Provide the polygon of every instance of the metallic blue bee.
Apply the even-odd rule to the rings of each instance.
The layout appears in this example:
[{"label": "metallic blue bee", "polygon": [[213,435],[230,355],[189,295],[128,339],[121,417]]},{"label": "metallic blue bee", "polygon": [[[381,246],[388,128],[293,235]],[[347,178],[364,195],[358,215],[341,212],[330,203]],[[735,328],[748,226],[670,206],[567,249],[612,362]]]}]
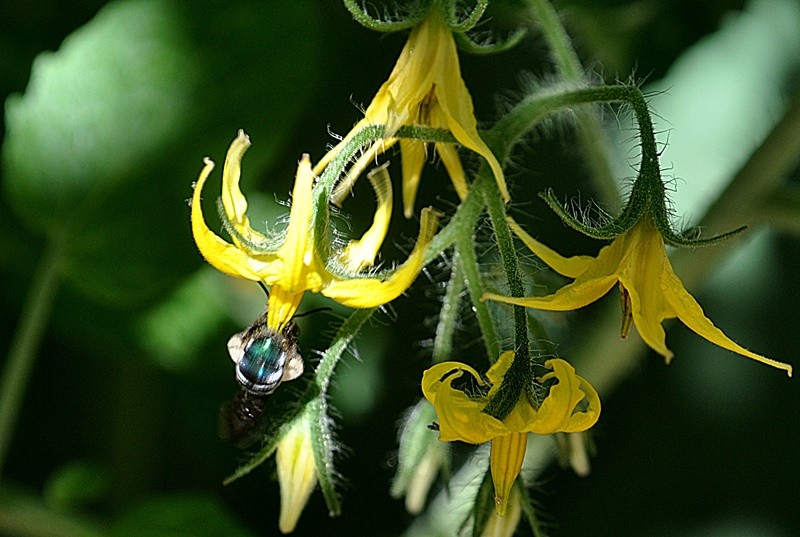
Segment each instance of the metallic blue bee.
[{"label": "metallic blue bee", "polygon": [[225,403],[221,408],[219,424],[220,436],[233,441],[244,448],[254,440],[252,433],[258,424],[263,414],[266,400],[282,382],[292,380],[303,374],[304,366],[297,342],[298,336],[298,328],[294,321],[290,321],[280,332],[276,332],[267,327],[265,313],[250,327],[230,338],[227,345],[230,356],[236,366],[236,379],[240,387],[233,400]]},{"label": "metallic blue bee", "polygon": [[231,337],[227,345],[230,356],[236,366],[236,379],[244,389],[253,394],[262,396],[272,394],[281,382],[295,379],[303,373],[304,366],[297,343],[298,329],[294,321],[290,321],[282,331],[277,333],[267,327],[265,314],[246,330]]}]

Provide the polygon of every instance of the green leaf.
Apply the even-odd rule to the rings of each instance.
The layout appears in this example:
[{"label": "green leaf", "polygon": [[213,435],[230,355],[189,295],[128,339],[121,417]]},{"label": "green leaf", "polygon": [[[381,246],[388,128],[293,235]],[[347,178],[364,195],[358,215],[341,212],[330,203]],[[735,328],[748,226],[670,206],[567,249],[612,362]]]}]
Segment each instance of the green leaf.
[{"label": "green leaf", "polygon": [[[26,94],[13,96],[6,101],[7,135],[3,148],[4,188],[10,206],[30,228],[47,235],[68,234],[67,279],[82,293],[102,302],[124,306],[159,297],[202,261],[192,244],[186,200],[207,153],[221,163],[225,149],[239,127],[247,129],[256,144],[244,173],[253,178],[275,163],[298,115],[313,90],[319,51],[315,14],[305,1],[270,5],[268,9],[260,2],[217,3],[210,0],[173,2],[155,0],[135,0],[109,3],[94,19],[67,38],[57,52],[41,54],[35,61]],[[286,177],[285,190],[290,190],[292,177]]]},{"label": "green leaf", "polygon": [[472,516],[473,520],[472,537],[480,537],[483,533],[486,526],[490,518],[495,511],[494,486],[490,470],[487,467],[475,498]]}]

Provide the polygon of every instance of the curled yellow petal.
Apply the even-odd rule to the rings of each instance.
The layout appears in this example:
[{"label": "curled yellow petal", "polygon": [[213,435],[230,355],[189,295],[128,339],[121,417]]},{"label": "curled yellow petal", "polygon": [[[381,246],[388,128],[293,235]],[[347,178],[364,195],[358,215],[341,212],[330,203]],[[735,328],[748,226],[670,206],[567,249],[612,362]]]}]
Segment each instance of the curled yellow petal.
[{"label": "curled yellow petal", "polygon": [[490,440],[496,436],[509,433],[501,421],[482,412],[489,398],[476,393],[469,394],[452,386],[455,381],[462,383],[470,381],[461,377],[468,375],[472,377],[475,386],[488,387],[478,373],[468,365],[456,362],[445,362],[434,365],[423,373],[422,390],[427,400],[435,406],[441,441],[462,441],[475,444],[479,444]]},{"label": "curled yellow petal", "polygon": [[456,362],[446,362],[434,365],[423,374],[422,389],[426,399],[434,405],[439,423],[440,440],[445,441],[459,440],[471,443],[481,443],[502,435],[513,433],[523,433],[552,434],[556,432],[574,432],[586,430],[595,424],[600,415],[600,402],[598,394],[586,380],[575,374],[574,368],[561,358],[546,361],[546,366],[553,370],[542,378],[543,383],[553,378],[557,380],[538,409],[533,407],[525,394],[521,394],[515,406],[502,422],[483,411],[498,390],[514,358],[514,353],[510,351],[504,353],[485,375],[489,378],[488,384],[472,367]]},{"label": "curled yellow petal", "polygon": [[[377,156],[383,153],[393,146],[397,139],[377,140],[367,148],[359,156],[355,163],[349,168],[342,179],[338,182],[331,195],[331,203],[337,206],[341,206],[344,200],[350,193],[356,181],[367,167],[377,163]],[[319,163],[315,168],[315,174],[318,168],[320,168]],[[339,148],[342,144],[337,145]]]},{"label": "curled yellow petal", "polygon": [[207,261],[218,270],[229,275],[255,281],[261,280],[259,271],[265,264],[252,259],[244,252],[235,246],[225,241],[208,228],[203,215],[201,201],[202,190],[207,179],[214,167],[214,162],[206,158],[204,167],[195,186],[192,198],[191,215],[192,232],[196,244],[200,252]]},{"label": "curled yellow petal", "polygon": [[[266,243],[266,237],[252,229],[246,214],[248,205],[246,199],[242,193],[239,186],[241,174],[241,161],[244,154],[249,148],[251,144],[250,140],[243,130],[239,130],[236,138],[231,144],[226,155],[223,171],[223,178],[221,198],[227,218],[236,231],[247,241],[258,243]],[[238,241],[237,237],[233,237],[234,242]],[[245,244],[240,246],[247,250]]]},{"label": "curled yellow petal", "polygon": [[223,171],[223,180],[222,195],[223,205],[228,218],[233,224],[241,224],[246,221],[247,202],[239,187],[241,172],[241,159],[251,144],[250,140],[243,130],[239,130],[236,138],[231,144],[226,155]]},{"label": "curled yellow petal", "polygon": [[[558,379],[558,383],[554,385],[538,410],[538,419],[534,427],[528,430],[541,434],[551,434],[555,432],[578,432],[586,430],[593,426],[599,417],[601,409],[599,396],[594,388],[584,379],[576,374],[574,367],[564,360],[560,359],[551,359],[544,364],[553,371],[542,377],[543,383],[552,378]],[[585,410],[579,407],[584,404]]]},{"label": "curled yellow petal", "polygon": [[386,164],[373,170],[367,175],[374,189],[378,204],[371,226],[359,240],[350,241],[343,253],[342,258],[350,271],[357,272],[373,265],[378,252],[386,236],[391,218],[393,199],[391,181]]},{"label": "curled yellow petal", "polygon": [[335,279],[321,290],[322,294],[346,306],[356,308],[364,308],[373,307],[387,303],[393,300],[409,288],[423,267],[426,251],[438,227],[439,214],[431,208],[422,210],[419,235],[414,248],[406,261],[385,279],[373,278],[360,278],[343,280]]}]

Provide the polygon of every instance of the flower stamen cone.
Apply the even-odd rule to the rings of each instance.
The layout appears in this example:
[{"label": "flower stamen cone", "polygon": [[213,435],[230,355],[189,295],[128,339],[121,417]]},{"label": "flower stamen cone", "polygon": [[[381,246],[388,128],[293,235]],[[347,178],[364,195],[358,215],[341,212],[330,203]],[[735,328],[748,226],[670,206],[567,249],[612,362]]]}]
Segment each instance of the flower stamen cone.
[{"label": "flower stamen cone", "polygon": [[528,433],[513,433],[511,434],[498,436],[491,441],[490,456],[490,468],[495,489],[495,499],[497,515],[505,516],[509,497],[513,486],[521,470],[525,455]]}]

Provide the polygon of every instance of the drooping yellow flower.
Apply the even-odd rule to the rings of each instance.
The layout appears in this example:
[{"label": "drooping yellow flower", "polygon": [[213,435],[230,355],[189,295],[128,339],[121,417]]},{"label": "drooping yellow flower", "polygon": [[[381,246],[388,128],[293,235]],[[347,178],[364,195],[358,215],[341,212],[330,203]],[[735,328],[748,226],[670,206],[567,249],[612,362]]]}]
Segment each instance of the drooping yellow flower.
[{"label": "drooping yellow flower", "polygon": [[359,241],[354,241],[344,250],[334,253],[328,236],[317,236],[329,233],[327,203],[318,204],[315,212],[314,177],[308,155],[304,155],[299,163],[292,198],[289,223],[282,241],[270,238],[253,230],[246,215],[247,202],[239,188],[241,158],[250,145],[248,136],[241,131],[228,150],[223,172],[222,203],[233,243],[225,241],[208,228],[203,216],[200,200],[205,183],[214,166],[213,162],[207,159],[194,190],[191,213],[192,229],[195,241],[201,253],[212,266],[229,275],[261,282],[270,286],[267,326],[277,332],[291,319],[306,291],[320,293],[346,306],[357,308],[375,307],[393,300],[408,288],[422,268],[426,249],[438,227],[438,215],[429,208],[422,211],[419,234],[416,245],[406,261],[390,274],[365,274],[358,271],[372,264],[385,237],[391,212],[391,187],[387,173],[377,173],[370,176],[378,196],[378,208],[372,226]]},{"label": "drooping yellow flower", "polygon": [[623,299],[623,338],[633,322],[645,343],[669,361],[673,355],[665,344],[665,333],[661,324],[665,320],[677,317],[689,328],[715,345],[785,371],[791,376],[793,370],[790,365],[773,360],[747,350],[731,340],[706,317],[701,307],[685,288],[673,270],[667,255],[664,241],[651,214],[645,213],[635,225],[621,234],[610,244],[601,249],[596,258],[588,256],[563,257],[534,239],[510,219],[509,224],[522,241],[545,263],[562,275],[576,280],[548,296],[517,298],[488,293],[481,298],[534,308],[558,311],[574,310],[583,307],[605,295],[615,284],[619,283]]},{"label": "drooping yellow flower", "polygon": [[[352,137],[365,126],[375,124],[385,125],[387,140],[376,143],[364,153],[350,169],[347,176],[334,192],[332,200],[338,204],[349,192],[358,176],[379,154],[384,152],[396,142],[392,137],[400,127],[418,125],[449,130],[460,144],[481,155],[489,163],[504,199],[508,202],[509,196],[501,166],[487,145],[479,136],[471,97],[461,76],[457,50],[452,32],[442,18],[438,8],[434,7],[423,21],[413,29],[388,80],[383,84],[365,112],[365,117],[357,123],[348,135],[317,164],[314,172],[319,173]],[[411,216],[423,166],[426,158],[426,144],[418,140],[402,139],[400,143],[402,160],[404,213],[407,218]],[[442,160],[460,199],[466,197],[468,187],[463,168],[456,149],[452,144],[436,143],[434,148]]]},{"label": "drooping yellow flower", "polygon": [[[475,444],[491,441],[490,464],[498,513],[504,514],[509,493],[521,469],[524,457],[528,433],[547,434],[584,431],[593,426],[599,417],[601,408],[598,394],[588,382],[576,374],[574,368],[562,359],[549,359],[544,365],[552,371],[541,378],[541,382],[556,381],[537,410],[525,394],[521,395],[516,405],[504,420],[500,420],[483,411],[499,389],[503,379],[513,361],[514,353],[509,351],[502,354],[486,373],[488,382],[471,367],[457,362],[442,362],[425,371],[422,382],[423,395],[436,409],[441,441],[462,441]],[[472,375],[473,394],[454,387],[453,383],[458,380],[460,385],[467,385],[465,375]]]},{"label": "drooping yellow flower", "polygon": [[279,529],[284,534],[293,532],[304,508],[318,481],[312,444],[310,427],[307,418],[301,416],[277,444],[276,463],[280,489],[281,505],[279,524]]}]

